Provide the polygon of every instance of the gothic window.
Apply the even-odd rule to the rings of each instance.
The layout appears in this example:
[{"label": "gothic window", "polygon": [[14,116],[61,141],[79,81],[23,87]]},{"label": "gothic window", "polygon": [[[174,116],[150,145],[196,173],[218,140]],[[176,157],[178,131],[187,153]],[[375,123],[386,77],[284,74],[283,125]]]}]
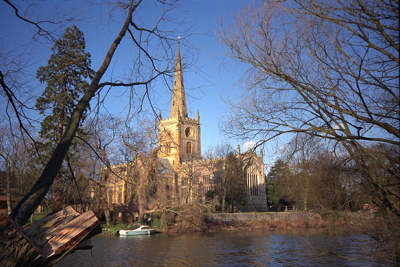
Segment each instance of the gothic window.
[{"label": "gothic window", "polygon": [[250,193],[250,195],[256,196],[259,195],[258,178],[257,174],[255,174],[254,175],[253,170],[248,169],[246,170],[247,174],[247,185],[249,189]]},{"label": "gothic window", "polygon": [[193,153],[192,152],[192,146],[191,142],[187,142],[186,147],[186,152],[189,154]]}]

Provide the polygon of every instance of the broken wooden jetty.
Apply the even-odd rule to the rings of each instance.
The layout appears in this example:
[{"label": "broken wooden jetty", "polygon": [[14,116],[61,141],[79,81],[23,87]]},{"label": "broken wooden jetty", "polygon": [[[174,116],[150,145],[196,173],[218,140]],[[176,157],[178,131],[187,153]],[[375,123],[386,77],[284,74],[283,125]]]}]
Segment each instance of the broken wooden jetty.
[{"label": "broken wooden jetty", "polygon": [[54,264],[79,247],[79,244],[101,231],[99,225],[100,221],[92,211],[80,213],[69,206],[58,212],[51,214],[36,222],[23,226],[22,228],[17,225],[9,218],[5,228],[2,229],[0,241],[0,266],[46,266]]}]

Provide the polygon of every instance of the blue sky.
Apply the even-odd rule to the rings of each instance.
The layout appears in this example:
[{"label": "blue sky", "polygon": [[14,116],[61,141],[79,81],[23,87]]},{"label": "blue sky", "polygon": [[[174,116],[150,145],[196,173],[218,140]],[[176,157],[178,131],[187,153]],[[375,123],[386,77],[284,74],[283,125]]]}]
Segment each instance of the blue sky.
[{"label": "blue sky", "polygon": [[[182,36],[186,39],[182,42],[181,53],[183,60],[191,63],[189,68],[183,71],[189,112],[190,117],[195,117],[196,111],[200,111],[202,132],[202,152],[224,142],[231,143],[235,148],[239,143],[243,145],[243,140],[228,140],[218,131],[224,115],[231,110],[226,102],[237,100],[243,89],[240,80],[246,67],[229,57],[227,51],[219,40],[218,36],[219,26],[221,21],[229,23],[239,11],[243,10],[250,2],[263,3],[261,1],[225,0],[187,0],[181,2],[178,9],[169,16],[183,24],[177,29],[176,37]],[[115,17],[109,18],[109,6],[95,1],[95,5],[90,5],[83,1],[60,1],[38,2],[32,1],[33,5],[28,10],[25,2],[14,1],[28,17],[32,18],[44,16],[53,17],[55,13],[61,17],[73,14],[80,19],[74,22],[85,34],[87,49],[92,55],[92,68],[96,70],[101,63],[111,41],[120,27],[122,18]],[[1,43],[0,48],[3,53],[16,53],[22,51],[28,55],[24,71],[24,77],[30,89],[24,94],[33,98],[44,89],[44,85],[40,85],[35,78],[36,69],[40,66],[45,65],[50,55],[51,42],[38,38],[38,41],[31,41],[34,28],[15,18],[9,7],[1,2],[0,7]],[[129,62],[125,60],[129,54],[129,47],[122,44],[111,65],[108,74],[114,77],[124,76],[129,70]],[[110,112],[122,114],[126,111],[127,96],[116,90],[108,96],[106,105]],[[155,93],[156,105],[162,112],[164,118],[169,116],[170,100],[171,96],[166,86],[160,83],[161,88],[157,88]],[[151,20],[157,12],[150,7],[146,7],[146,11],[142,13],[141,20]],[[179,31],[190,27],[190,35]]]}]

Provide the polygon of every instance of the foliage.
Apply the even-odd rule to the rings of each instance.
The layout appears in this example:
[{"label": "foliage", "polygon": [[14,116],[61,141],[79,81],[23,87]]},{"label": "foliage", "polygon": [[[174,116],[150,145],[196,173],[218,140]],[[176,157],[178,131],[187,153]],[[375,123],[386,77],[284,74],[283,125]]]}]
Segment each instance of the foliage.
[{"label": "foliage", "polygon": [[127,228],[132,226],[135,224],[120,223],[116,223],[114,224],[109,224],[111,225],[103,224],[101,226],[102,230],[102,234],[100,235],[104,235],[115,236],[119,230]]},{"label": "foliage", "polygon": [[208,190],[210,191],[207,191],[205,195],[206,199],[206,200],[211,201],[215,198],[216,192],[212,190]]},{"label": "foliage", "polygon": [[204,210],[205,212],[205,207],[198,203],[193,203],[191,204],[185,204],[173,207],[169,207],[171,208],[163,211],[160,218],[163,229],[168,230],[168,232],[175,232],[173,233],[182,232],[193,232],[204,231],[206,230],[205,219]]},{"label": "foliage", "polygon": [[[46,83],[46,87],[42,95],[36,99],[36,107],[42,115],[46,115],[41,124],[40,136],[44,139],[45,143],[41,147],[47,158],[53,150],[55,146],[61,139],[68,122],[75,107],[79,99],[88,88],[89,84],[87,80],[93,78],[93,72],[90,68],[91,61],[89,53],[85,52],[85,40],[83,34],[75,25],[66,29],[62,37],[56,41],[52,49],[52,53],[47,65],[39,68],[37,72],[37,77],[41,83]],[[69,152],[67,158],[68,166],[64,166],[59,170],[56,182],[52,188],[53,194],[53,202],[55,211],[62,207],[62,202],[82,201],[79,190],[78,180],[79,178],[81,186],[86,181],[81,173],[72,174],[74,164],[78,164],[80,156],[75,140]],[[78,196],[70,197],[74,192],[78,192]],[[72,177],[68,177],[70,172]],[[82,123],[85,116],[83,116]]]},{"label": "foliage", "polygon": [[283,192],[285,184],[285,181],[289,180],[290,175],[290,171],[288,163],[282,160],[277,160],[271,168],[266,178],[267,201],[268,205],[278,205],[280,200],[283,196]]},{"label": "foliage", "polygon": [[209,201],[216,198],[219,202],[222,212],[225,212],[228,206],[232,212],[237,209],[248,204],[249,196],[248,185],[247,187],[245,176],[245,161],[242,155],[234,153],[232,147],[226,144],[222,144],[214,149],[210,150],[205,153],[205,157],[207,157],[208,167],[212,174],[215,184],[216,184],[215,191],[206,192],[206,197]]},{"label": "foliage", "polygon": [[37,98],[36,107],[42,115],[46,114],[49,109],[51,113],[45,117],[41,125],[41,129],[40,133],[41,137],[47,139],[53,144],[61,139],[65,127],[78,100],[87,89],[89,85],[86,79],[91,79],[93,75],[93,71],[90,67],[91,62],[90,53],[85,52],[85,40],[83,34],[75,25],[66,29],[64,34],[55,44],[52,48],[52,53],[47,65],[39,68],[37,72],[37,77],[41,83],[46,83],[46,87],[42,96]]},{"label": "foliage", "polygon": [[248,200],[248,192],[246,184],[244,177],[243,163],[239,156],[235,155],[233,152],[229,152],[225,159],[225,164],[224,168],[223,179],[225,183],[226,189],[225,187],[226,192],[225,199],[227,205],[230,205],[231,209],[231,212],[233,212],[235,208],[239,208],[239,207],[247,204]]},{"label": "foliage", "polygon": [[362,209],[364,204],[368,203],[372,203],[371,194],[366,188],[365,179],[357,169],[355,162],[350,159],[346,154],[338,155],[327,149],[321,145],[321,141],[314,137],[303,136],[294,140],[286,150],[287,155],[285,160],[281,159],[277,161],[271,169],[267,177],[266,183],[268,192],[267,196],[269,205],[286,206],[291,202],[296,205],[297,208],[305,210],[310,209],[315,211],[328,210],[349,210],[356,211]]}]

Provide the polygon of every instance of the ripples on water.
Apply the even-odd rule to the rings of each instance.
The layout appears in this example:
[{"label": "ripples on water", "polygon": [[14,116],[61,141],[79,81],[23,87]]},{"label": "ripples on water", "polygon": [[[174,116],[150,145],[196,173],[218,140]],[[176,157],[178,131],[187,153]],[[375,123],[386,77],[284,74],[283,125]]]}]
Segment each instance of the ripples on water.
[{"label": "ripples on water", "polygon": [[373,258],[373,243],[365,236],[351,236],[335,237],[319,234],[308,235],[304,234],[280,234],[254,231],[250,232],[235,232],[177,234],[173,235],[161,234],[149,236],[125,237],[92,237],[93,250],[78,251],[66,257],[57,266],[180,266],[310,266],[382,266]]}]

